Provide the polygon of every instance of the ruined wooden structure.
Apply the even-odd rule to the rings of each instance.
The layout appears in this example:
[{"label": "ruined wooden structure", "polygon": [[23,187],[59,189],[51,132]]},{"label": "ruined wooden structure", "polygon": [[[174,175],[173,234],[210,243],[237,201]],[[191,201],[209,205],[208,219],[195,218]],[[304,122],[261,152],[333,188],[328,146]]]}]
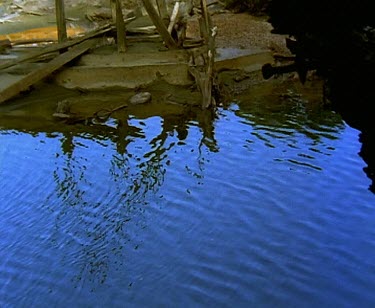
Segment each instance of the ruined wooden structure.
[{"label": "ruined wooden structure", "polygon": [[[112,23],[76,39],[68,39],[64,4],[64,0],[55,0],[56,23],[58,38],[58,43],[49,46],[44,48],[40,51],[32,52],[26,56],[0,64],[0,70],[8,68],[21,63],[38,59],[42,56],[57,52],[53,59],[37,69],[28,74],[21,79],[9,85],[4,89],[0,89],[0,104],[7,101],[22,92],[28,90],[30,86],[42,80],[52,73],[89,50],[96,47],[101,44],[99,37],[111,31],[116,31],[117,52],[122,53],[126,53],[127,49],[126,26],[126,22],[122,13],[122,9],[120,0],[109,0],[112,14]],[[212,88],[215,72],[214,68],[215,46],[215,40],[216,30],[213,26],[208,12],[206,0],[200,0],[200,16],[199,20],[202,42],[200,50],[201,52],[200,57],[204,60],[199,62],[194,59],[190,61],[190,73],[195,79],[198,88],[202,95],[202,108],[208,108],[215,105],[215,101],[212,96]],[[155,6],[152,0],[141,0],[144,7],[161,38],[166,48],[171,49],[183,48],[183,42],[185,38],[186,25],[178,24],[178,19],[183,17],[180,11],[180,2],[176,2],[172,12],[168,12],[165,0],[156,0]],[[2,42],[2,46],[9,46],[8,42]]]}]

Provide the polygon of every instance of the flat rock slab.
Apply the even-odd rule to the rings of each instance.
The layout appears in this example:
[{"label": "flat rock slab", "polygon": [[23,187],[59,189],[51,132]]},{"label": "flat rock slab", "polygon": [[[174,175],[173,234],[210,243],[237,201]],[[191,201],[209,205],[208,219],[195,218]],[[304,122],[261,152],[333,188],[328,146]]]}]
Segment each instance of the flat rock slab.
[{"label": "flat rock slab", "polygon": [[[172,85],[179,85],[184,86],[193,84],[194,80],[189,71],[189,53],[185,50],[174,50],[160,51],[155,43],[134,43],[126,53],[121,54],[117,53],[113,46],[107,46],[100,48],[89,54],[84,55],[75,66],[66,69],[60,72],[55,78],[57,84],[70,89],[101,90],[116,88],[134,89],[143,86],[147,86],[158,80],[165,81]],[[224,70],[234,70],[241,69],[249,72],[253,71],[260,70],[263,64],[273,62],[272,56],[270,52],[255,48],[249,49],[222,48],[217,50],[217,54],[215,63],[217,71]]]}]

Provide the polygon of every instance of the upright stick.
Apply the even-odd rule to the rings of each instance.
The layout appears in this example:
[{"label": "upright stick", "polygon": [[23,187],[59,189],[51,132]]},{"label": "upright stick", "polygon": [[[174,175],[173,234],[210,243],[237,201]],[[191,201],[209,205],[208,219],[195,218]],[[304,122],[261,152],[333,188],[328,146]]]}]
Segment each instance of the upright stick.
[{"label": "upright stick", "polygon": [[58,42],[61,43],[67,40],[67,35],[66,24],[65,15],[64,0],[55,0],[56,19],[58,34]]},{"label": "upright stick", "polygon": [[122,53],[126,52],[126,44],[125,39],[126,33],[124,20],[122,12],[122,8],[121,5],[120,0],[116,0],[116,23],[117,33],[117,37],[118,53]]}]

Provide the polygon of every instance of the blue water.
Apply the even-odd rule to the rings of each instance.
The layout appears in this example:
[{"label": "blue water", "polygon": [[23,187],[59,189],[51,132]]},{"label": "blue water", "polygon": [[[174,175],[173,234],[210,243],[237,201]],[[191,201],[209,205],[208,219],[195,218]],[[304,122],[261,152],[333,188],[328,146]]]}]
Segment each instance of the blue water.
[{"label": "blue water", "polygon": [[360,150],[359,131],[350,127],[335,113],[319,106],[308,107],[297,100],[278,100],[266,106],[262,101],[250,100],[230,103],[228,108],[219,108],[214,118],[207,112],[196,111],[189,117],[154,114],[143,118],[131,113],[124,129],[114,119],[105,130],[89,128],[71,132],[67,130],[17,129],[3,125],[0,134],[0,307],[251,307],[375,307],[375,195],[369,191],[370,181],[362,169],[367,165],[358,154]]}]

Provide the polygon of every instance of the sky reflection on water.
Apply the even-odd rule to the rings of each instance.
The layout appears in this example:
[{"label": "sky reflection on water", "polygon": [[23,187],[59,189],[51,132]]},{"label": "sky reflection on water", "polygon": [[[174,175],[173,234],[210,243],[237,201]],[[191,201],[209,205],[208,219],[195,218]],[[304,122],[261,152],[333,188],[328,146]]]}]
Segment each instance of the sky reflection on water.
[{"label": "sky reflection on water", "polygon": [[358,139],[359,132],[345,124],[338,115],[317,105],[302,101],[291,93],[266,105],[262,98],[234,103],[215,114],[184,107],[168,113],[143,116],[129,113],[124,117],[113,119],[104,127],[78,127],[71,129],[32,131],[4,127],[0,134],[0,203],[1,207],[0,230],[2,237],[0,244],[0,306],[112,306],[249,306],[309,306],[337,304],[341,306],[370,306],[374,304],[375,268],[373,257],[375,250],[375,197],[368,189],[371,182],[362,169],[367,165],[358,155],[361,145]]}]

